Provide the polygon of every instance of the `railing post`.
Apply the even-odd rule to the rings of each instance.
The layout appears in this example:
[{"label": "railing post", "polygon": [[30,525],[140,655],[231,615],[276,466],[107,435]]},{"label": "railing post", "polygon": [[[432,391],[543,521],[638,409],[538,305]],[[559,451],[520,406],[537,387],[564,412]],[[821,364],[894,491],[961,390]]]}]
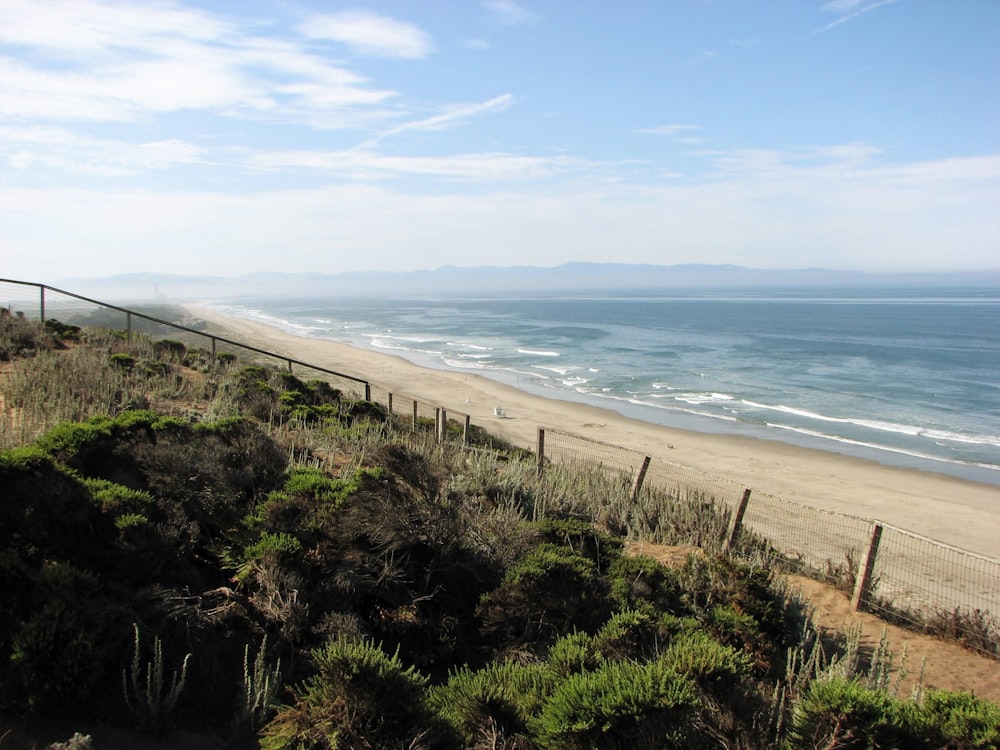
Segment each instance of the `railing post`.
[{"label": "railing post", "polygon": [[869,546],[863,559],[855,585],[851,605],[855,611],[863,609],[867,606],[872,586],[874,569],[883,528],[879,522],[874,521]]},{"label": "railing post", "polygon": [[412,429],[415,431],[418,425],[418,401],[414,398],[412,406]]},{"label": "railing post", "polygon": [[131,345],[132,339],[132,315],[130,310],[126,314],[126,324],[127,336],[127,340]]},{"label": "railing post", "polygon": [[390,415],[392,414],[393,410],[393,393],[388,391],[387,396],[387,409]]},{"label": "railing post", "polygon": [[369,402],[371,401],[371,384],[366,381],[365,384],[365,400]]},{"label": "railing post", "polygon": [[745,488],[742,497],[734,515],[725,541],[723,547],[724,551],[728,551],[733,548],[739,535],[742,525],[743,518],[751,495],[751,488]]},{"label": "railing post", "polygon": [[213,336],[210,337],[211,343],[211,354],[212,366],[215,367],[216,365],[216,355],[217,339]]},{"label": "railing post", "polygon": [[442,443],[445,441],[446,435],[447,413],[444,407],[436,407],[437,438],[438,442]]},{"label": "railing post", "polygon": [[632,502],[637,502],[647,471],[651,461],[651,457],[647,455],[644,460],[637,474],[633,485],[631,497]]},{"label": "railing post", "polygon": [[39,286],[40,292],[40,321],[43,325],[45,321],[45,288],[44,284]]},{"label": "railing post", "polygon": [[543,474],[545,457],[545,432],[543,428],[538,428],[537,437],[537,473],[539,477]]},{"label": "railing post", "polygon": [[471,423],[471,416],[467,414],[465,416],[464,423],[462,441],[464,446],[467,446],[469,441],[469,435]]},{"label": "railing post", "polygon": [[293,363],[291,359],[287,359],[287,370],[289,374],[293,374]]}]

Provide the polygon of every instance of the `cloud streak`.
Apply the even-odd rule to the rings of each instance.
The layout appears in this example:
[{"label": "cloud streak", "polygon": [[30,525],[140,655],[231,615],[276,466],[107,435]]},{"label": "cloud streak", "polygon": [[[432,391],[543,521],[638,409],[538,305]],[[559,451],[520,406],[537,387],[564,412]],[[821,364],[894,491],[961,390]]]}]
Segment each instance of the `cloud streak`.
[{"label": "cloud streak", "polygon": [[360,54],[378,57],[409,59],[422,59],[434,50],[430,37],[416,26],[398,21],[392,18],[364,11],[346,11],[341,13],[313,17],[299,26],[300,31],[308,38],[340,42]]},{"label": "cloud streak", "polygon": [[[373,117],[387,117],[386,104],[397,96],[396,92],[371,86],[369,80],[342,64],[336,64],[294,42],[248,34],[242,28],[201,11],[159,5],[145,6],[88,1],[67,4],[11,3],[0,8],[0,43],[28,51],[18,58],[0,56],[0,104],[7,117],[24,121],[41,120],[124,122],[143,119],[157,113],[203,110],[236,119],[295,121],[322,129],[352,128]],[[415,29],[401,25],[394,27],[385,19],[370,19],[354,27],[350,39],[359,45],[402,57],[427,53]]]},{"label": "cloud streak", "polygon": [[880,0],[864,5],[865,0],[835,0],[824,5],[822,9],[837,12],[846,12],[847,14],[809,33],[807,37],[819,35],[860,17],[879,8],[899,2],[901,0]]}]

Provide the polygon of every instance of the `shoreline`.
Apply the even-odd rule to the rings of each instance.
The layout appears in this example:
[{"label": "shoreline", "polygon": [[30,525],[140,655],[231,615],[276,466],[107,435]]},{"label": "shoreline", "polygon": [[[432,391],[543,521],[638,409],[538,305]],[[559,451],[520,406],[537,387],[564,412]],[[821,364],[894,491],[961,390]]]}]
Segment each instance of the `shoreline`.
[{"label": "shoreline", "polygon": [[[472,423],[522,446],[534,448],[538,427],[552,428],[635,450],[804,505],[878,521],[991,558],[1000,557],[1000,488],[946,474],[887,465],[864,458],[757,437],[693,431],[661,425],[588,404],[541,395],[473,373],[426,367],[395,355],[338,342],[293,334],[265,323],[227,315],[211,307],[185,303],[184,307],[229,338],[365,380],[397,393],[405,393],[471,415]],[[496,417],[493,411],[499,405],[508,416]]]}]

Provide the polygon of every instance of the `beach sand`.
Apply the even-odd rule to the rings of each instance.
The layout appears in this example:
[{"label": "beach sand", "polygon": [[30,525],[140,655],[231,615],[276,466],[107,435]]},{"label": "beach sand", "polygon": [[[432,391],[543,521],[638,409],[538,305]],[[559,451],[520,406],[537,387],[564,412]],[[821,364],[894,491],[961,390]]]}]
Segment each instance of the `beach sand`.
[{"label": "beach sand", "polygon": [[[848,456],[763,439],[685,431],[636,420],[611,411],[574,402],[537,396],[474,374],[421,367],[400,357],[329,341],[297,336],[257,322],[227,316],[205,306],[185,305],[191,314],[208,322],[211,332],[301,361],[360,378],[396,394],[405,394],[471,416],[472,423],[525,448],[535,448],[538,428],[556,429],[646,453],[650,456],[711,474],[804,505],[871,519],[991,558],[1000,558],[1000,488],[930,472],[898,468]],[[494,416],[496,406],[503,407],[507,417]]]}]

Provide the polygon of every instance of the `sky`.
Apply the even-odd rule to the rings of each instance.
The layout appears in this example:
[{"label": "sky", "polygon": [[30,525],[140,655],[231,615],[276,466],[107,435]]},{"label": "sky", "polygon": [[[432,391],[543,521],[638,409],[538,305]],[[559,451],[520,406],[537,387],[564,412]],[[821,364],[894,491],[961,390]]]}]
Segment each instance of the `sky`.
[{"label": "sky", "polygon": [[402,271],[450,266],[555,266],[568,262],[736,264],[753,268],[827,268],[879,272],[1000,270],[1000,3],[995,0],[409,0],[369,2],[0,0],[0,277],[35,282],[144,272],[234,276],[254,272]]}]

